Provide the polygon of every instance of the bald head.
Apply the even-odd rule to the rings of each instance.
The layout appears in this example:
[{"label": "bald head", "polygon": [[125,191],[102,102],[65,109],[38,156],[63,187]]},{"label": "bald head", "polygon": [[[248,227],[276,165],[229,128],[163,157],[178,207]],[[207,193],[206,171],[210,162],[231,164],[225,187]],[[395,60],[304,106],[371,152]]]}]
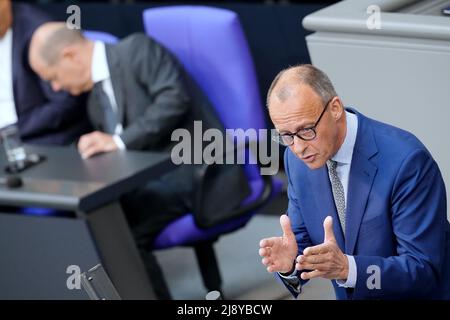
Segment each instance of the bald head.
[{"label": "bald head", "polygon": [[[273,81],[268,93],[267,102],[270,117],[282,141],[288,141],[288,145],[292,152],[311,169],[321,168],[339,149],[343,142],[346,134],[346,119],[343,105],[336,93],[331,82],[325,73],[311,65],[300,65],[281,71]],[[291,137],[291,140],[283,140],[283,137]]]},{"label": "bald head", "polygon": [[69,91],[72,95],[77,95],[90,90],[93,86],[91,72],[94,43],[86,39],[79,30],[74,30],[67,28],[66,24],[61,22],[52,22],[41,25],[34,33],[30,44],[29,53],[29,62],[32,69],[43,79],[51,83],[53,90],[57,91],[62,90]]},{"label": "bald head", "polygon": [[49,66],[53,65],[57,60],[60,55],[62,50],[68,46],[76,44],[83,43],[85,39],[80,31],[75,29],[74,30],[67,28],[66,24],[62,22],[48,22],[37,28],[32,37],[29,54],[30,56],[30,60],[37,59]]},{"label": "bald head", "polygon": [[326,103],[328,100],[337,95],[331,81],[325,73],[319,69],[309,64],[305,64],[288,68],[280,72],[273,81],[269,89],[267,96],[267,106],[270,107],[270,99],[273,97],[283,102],[294,95],[297,91],[299,86],[304,85],[308,86],[319,96],[323,103]]}]

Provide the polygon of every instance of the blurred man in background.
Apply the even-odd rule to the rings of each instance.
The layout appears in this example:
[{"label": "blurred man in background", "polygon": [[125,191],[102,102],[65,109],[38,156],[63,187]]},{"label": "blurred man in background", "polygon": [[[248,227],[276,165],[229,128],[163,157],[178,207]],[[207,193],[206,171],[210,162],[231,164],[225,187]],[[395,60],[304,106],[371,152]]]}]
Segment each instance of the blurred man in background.
[{"label": "blurred man in background", "polygon": [[0,129],[13,124],[17,124],[23,140],[30,143],[49,144],[68,144],[74,141],[82,134],[88,131],[89,125],[85,109],[85,97],[73,97],[66,93],[53,91],[48,83],[40,79],[29,66],[28,57],[28,50],[30,41],[34,30],[44,23],[51,20],[47,15],[31,6],[17,3],[13,3],[9,0],[0,0],[0,64],[2,68],[0,75]]}]

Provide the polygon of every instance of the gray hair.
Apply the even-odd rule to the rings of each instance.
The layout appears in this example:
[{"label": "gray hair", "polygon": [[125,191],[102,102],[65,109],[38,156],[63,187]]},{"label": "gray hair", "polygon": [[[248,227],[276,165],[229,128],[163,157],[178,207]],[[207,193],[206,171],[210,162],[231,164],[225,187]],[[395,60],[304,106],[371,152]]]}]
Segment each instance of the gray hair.
[{"label": "gray hair", "polygon": [[[310,64],[304,64],[300,65],[292,66],[283,70],[277,74],[272,83],[268,91],[266,103],[267,107],[269,107],[269,100],[271,96],[273,91],[281,78],[287,73],[292,74],[299,84],[307,85],[313,89],[319,96],[324,104],[328,102],[332,98],[337,95],[333,85],[328,76],[322,71],[314,66]],[[287,88],[282,87],[278,93],[278,96],[284,101],[287,97]]]},{"label": "gray hair", "polygon": [[40,55],[47,65],[51,66],[57,62],[59,55],[62,49],[71,44],[84,41],[85,39],[81,31],[77,29],[70,29],[64,24],[62,25],[51,33],[48,37],[45,42],[42,46],[40,51]]}]

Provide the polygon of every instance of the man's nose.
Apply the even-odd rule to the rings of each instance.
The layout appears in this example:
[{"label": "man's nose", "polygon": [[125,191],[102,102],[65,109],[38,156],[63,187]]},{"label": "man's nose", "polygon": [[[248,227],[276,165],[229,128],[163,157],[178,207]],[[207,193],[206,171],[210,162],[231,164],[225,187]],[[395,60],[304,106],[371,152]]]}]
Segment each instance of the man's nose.
[{"label": "man's nose", "polygon": [[299,156],[303,156],[303,154],[307,148],[308,146],[308,145],[307,141],[305,141],[296,136],[294,136],[294,142],[292,146],[294,152]]}]

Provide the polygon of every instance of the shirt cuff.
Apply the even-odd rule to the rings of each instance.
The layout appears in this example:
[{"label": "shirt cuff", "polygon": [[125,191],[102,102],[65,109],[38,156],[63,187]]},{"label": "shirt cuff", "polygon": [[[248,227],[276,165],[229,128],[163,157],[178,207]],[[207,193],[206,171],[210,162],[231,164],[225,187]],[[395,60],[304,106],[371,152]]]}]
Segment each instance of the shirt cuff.
[{"label": "shirt cuff", "polygon": [[283,275],[279,272],[277,273],[281,279],[291,292],[294,296],[296,298],[301,294],[302,290],[302,285],[297,275],[298,275],[298,270],[294,270],[290,275]]},{"label": "shirt cuff", "polygon": [[126,146],[123,141],[120,137],[119,135],[113,135],[113,139],[116,144],[117,145],[119,150],[126,150]]},{"label": "shirt cuff", "polygon": [[278,271],[279,276],[285,279],[290,280],[298,279],[297,274],[298,274],[298,270],[295,269],[291,274],[287,275],[283,275],[279,272]]},{"label": "shirt cuff", "polygon": [[346,255],[348,262],[349,267],[348,276],[346,281],[342,280],[336,280],[336,282],[340,287],[351,288],[355,288],[356,284],[357,274],[357,268],[356,263],[354,257],[350,255]]}]

